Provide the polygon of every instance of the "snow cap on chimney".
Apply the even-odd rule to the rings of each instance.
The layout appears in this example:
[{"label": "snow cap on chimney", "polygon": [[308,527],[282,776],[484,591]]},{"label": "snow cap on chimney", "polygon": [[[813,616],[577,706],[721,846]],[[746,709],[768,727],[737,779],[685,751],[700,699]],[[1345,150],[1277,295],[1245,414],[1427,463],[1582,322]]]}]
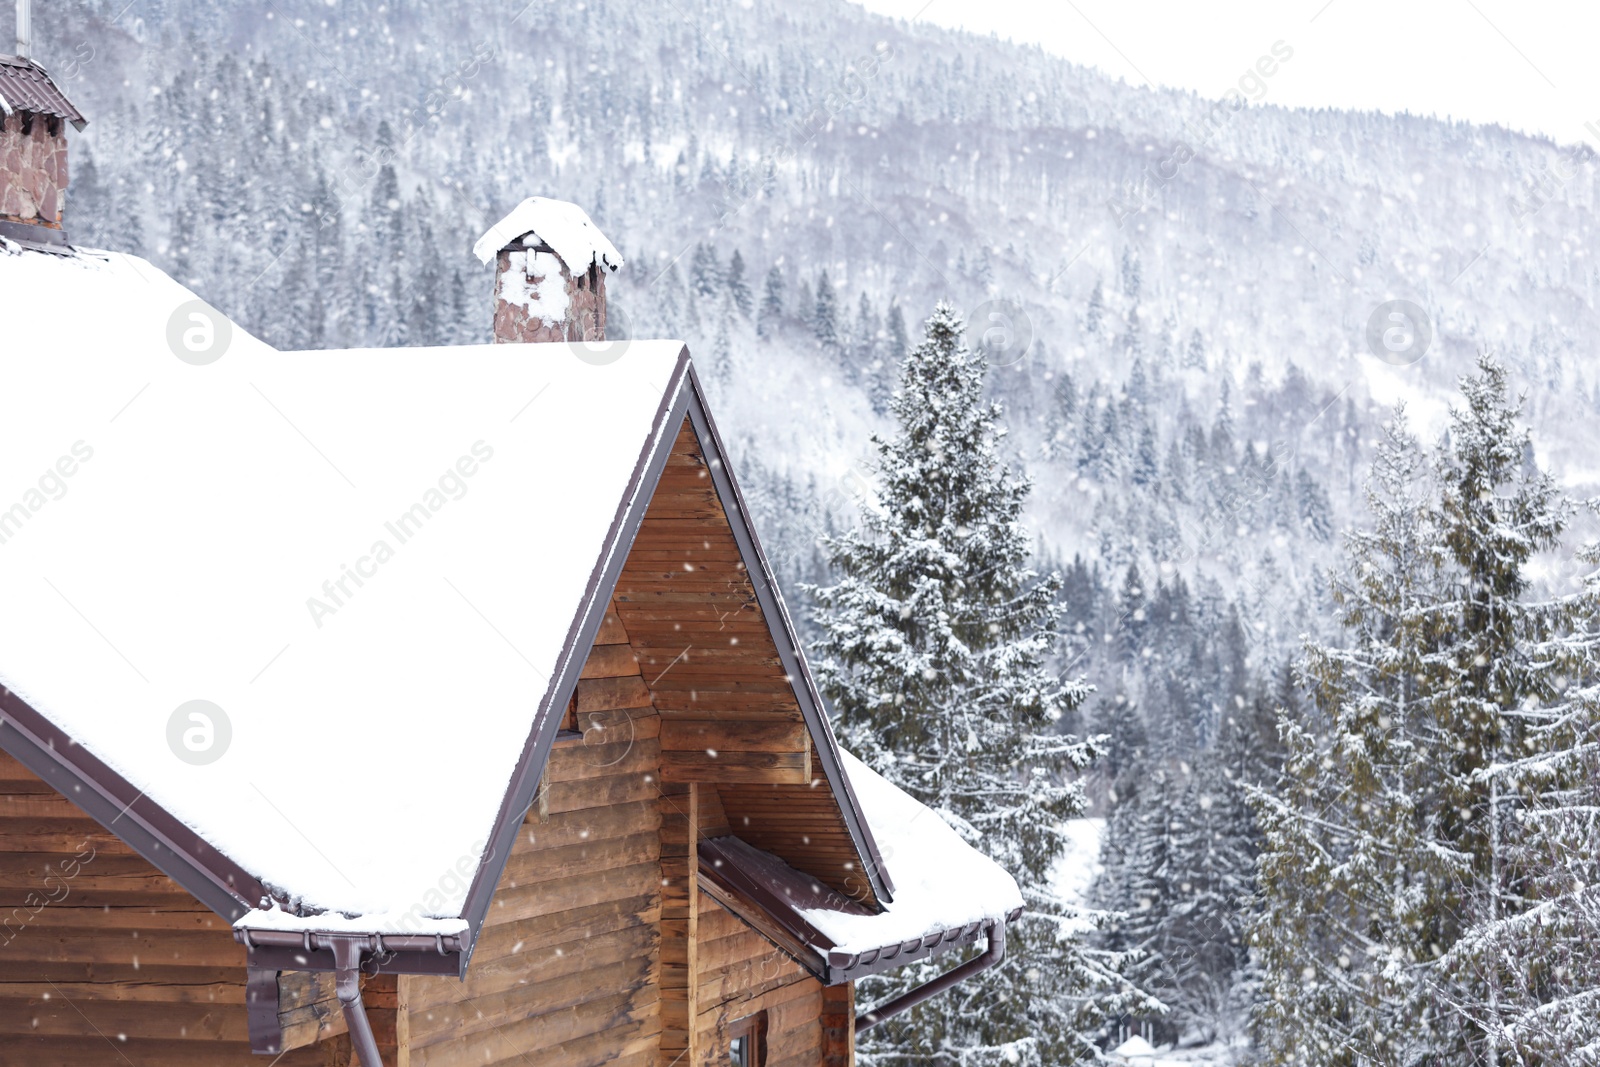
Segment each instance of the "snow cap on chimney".
[{"label": "snow cap on chimney", "polygon": [[486,265],[502,250],[530,234],[535,235],[561,258],[571,272],[579,274],[594,263],[613,273],[623,265],[622,258],[614,246],[605,238],[582,208],[572,203],[541,197],[529,197],[487,231],[474,246],[474,254]]},{"label": "snow cap on chimney", "polygon": [[605,277],[623,266],[622,257],[581,208],[571,203],[531,196],[488,231],[474,246],[474,254],[485,264],[495,260],[497,268],[494,298],[494,338],[495,342],[605,341],[606,308]]}]

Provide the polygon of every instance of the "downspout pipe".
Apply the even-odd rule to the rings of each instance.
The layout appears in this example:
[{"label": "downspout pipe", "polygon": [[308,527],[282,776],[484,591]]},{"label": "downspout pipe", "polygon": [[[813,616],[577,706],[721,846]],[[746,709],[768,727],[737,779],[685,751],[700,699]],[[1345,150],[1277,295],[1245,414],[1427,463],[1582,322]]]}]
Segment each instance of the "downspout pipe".
[{"label": "downspout pipe", "polygon": [[382,1062],[370,1021],[366,1014],[360,988],[360,965],[365,938],[335,938],[331,945],[335,960],[336,991],[353,1045],[363,1067],[382,1067]]},{"label": "downspout pipe", "polygon": [[857,1017],[854,1032],[858,1035],[889,1018],[907,1011],[964,981],[999,964],[1005,957],[1005,928],[1003,920],[997,920],[988,932],[988,945],[982,954],[884,1004]]}]

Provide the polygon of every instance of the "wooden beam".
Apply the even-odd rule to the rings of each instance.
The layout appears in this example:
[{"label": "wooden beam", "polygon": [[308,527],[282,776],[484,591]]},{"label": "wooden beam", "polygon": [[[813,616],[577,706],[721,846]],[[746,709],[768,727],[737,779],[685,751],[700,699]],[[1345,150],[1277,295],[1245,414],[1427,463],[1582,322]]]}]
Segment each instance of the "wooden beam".
[{"label": "wooden beam", "polygon": [[723,784],[808,785],[811,780],[809,751],[774,752],[749,752],[702,749],[702,750],[661,751],[661,777],[663,782],[674,783],[706,782]]},{"label": "wooden beam", "polygon": [[687,1034],[689,1067],[698,1067],[700,1060],[698,1032],[699,1001],[698,992],[698,914],[699,910],[698,861],[698,845],[700,814],[700,785],[691,781],[689,788],[687,883],[688,904],[687,969]]},{"label": "wooden beam", "polygon": [[699,751],[713,749],[719,752],[759,752],[778,753],[801,752],[808,747],[809,733],[803,721],[780,719],[768,721],[709,718],[697,719],[675,717],[661,721],[660,742],[662,750]]}]

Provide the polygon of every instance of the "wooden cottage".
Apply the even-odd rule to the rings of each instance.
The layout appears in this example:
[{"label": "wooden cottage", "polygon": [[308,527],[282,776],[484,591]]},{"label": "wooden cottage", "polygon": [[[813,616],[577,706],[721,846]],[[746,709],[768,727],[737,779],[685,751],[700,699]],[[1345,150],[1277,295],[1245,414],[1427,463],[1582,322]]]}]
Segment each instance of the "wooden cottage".
[{"label": "wooden cottage", "polygon": [[0,1066],[409,1065],[848,1065],[854,1052],[854,978],[936,953],[987,945],[910,999],[925,997],[998,960],[1022,899],[1014,882],[924,808],[839,750],[684,345],[604,339],[604,279],[622,260],[577,207],[540,200],[522,206],[478,248],[498,268],[496,321],[518,342],[529,329],[571,340],[390,351],[274,352],[146,262],[67,246],[0,245],[0,292],[31,311],[0,329],[0,856]]}]

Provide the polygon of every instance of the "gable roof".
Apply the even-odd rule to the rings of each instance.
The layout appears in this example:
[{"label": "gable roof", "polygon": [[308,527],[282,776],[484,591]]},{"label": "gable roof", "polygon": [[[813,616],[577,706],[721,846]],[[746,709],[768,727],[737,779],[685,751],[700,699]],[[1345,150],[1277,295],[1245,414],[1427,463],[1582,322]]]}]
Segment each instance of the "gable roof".
[{"label": "gable roof", "polygon": [[65,119],[81,131],[88,122],[61,91],[43,68],[26,58],[0,54],[0,111],[7,115],[18,112],[28,112]]},{"label": "gable roof", "polygon": [[[765,560],[753,535],[681,343],[633,342],[602,366],[586,345],[488,345],[448,349],[278,353],[238,330],[148,263],[119,255],[61,257],[0,255],[0,286],[39,313],[11,323],[0,367],[0,486],[16,487],[0,504],[0,592],[12,608],[0,618],[0,743],[222,915],[256,929],[391,932],[436,936],[469,951],[588,650],[678,427],[686,417],[713,458],[716,484],[815,743],[819,765],[881,902],[892,894]],[[226,752],[210,765],[184,759],[185,731],[205,726],[182,709],[193,699],[212,702],[232,724]],[[208,323],[213,341],[232,330],[222,357],[199,366],[185,344],[203,344]],[[58,325],[81,317],[87,306],[116,336]],[[266,894],[318,916],[252,911]]]}]

